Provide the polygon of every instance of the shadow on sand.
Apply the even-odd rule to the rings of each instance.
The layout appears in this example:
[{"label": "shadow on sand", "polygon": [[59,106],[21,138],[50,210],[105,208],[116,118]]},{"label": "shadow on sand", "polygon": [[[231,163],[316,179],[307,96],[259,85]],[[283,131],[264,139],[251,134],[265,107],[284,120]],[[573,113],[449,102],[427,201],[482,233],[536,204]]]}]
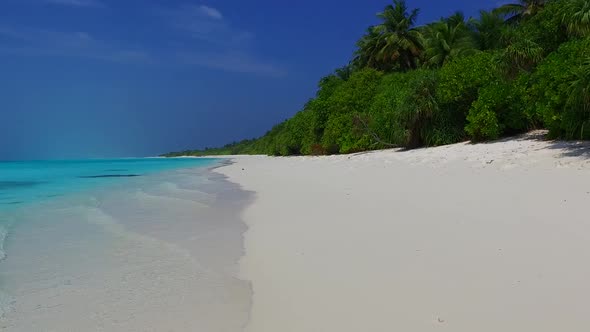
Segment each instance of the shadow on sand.
[{"label": "shadow on sand", "polygon": [[590,141],[574,141],[552,140],[547,138],[547,131],[537,131],[535,132],[529,133],[525,139],[537,140],[547,142],[548,144],[547,148],[555,150],[562,150],[560,156],[565,157],[576,157],[581,158],[590,159]]},{"label": "shadow on sand", "polygon": [[555,140],[547,138],[548,132],[547,130],[536,130],[516,136],[512,136],[488,142],[472,143],[473,144],[489,144],[504,143],[514,141],[534,141],[545,142],[547,145],[540,149],[562,150],[559,156],[564,157],[574,157],[590,159],[590,141],[573,141]]}]

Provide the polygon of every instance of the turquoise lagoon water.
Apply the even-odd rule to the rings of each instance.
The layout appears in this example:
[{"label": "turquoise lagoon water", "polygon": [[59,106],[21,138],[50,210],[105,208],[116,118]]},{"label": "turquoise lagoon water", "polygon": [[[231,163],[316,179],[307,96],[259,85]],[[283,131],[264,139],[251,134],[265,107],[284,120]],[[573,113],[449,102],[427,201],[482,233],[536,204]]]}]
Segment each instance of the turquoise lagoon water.
[{"label": "turquoise lagoon water", "polygon": [[206,167],[220,161],[216,159],[204,159],[182,158],[169,159],[159,158],[144,158],[140,159],[79,160],[53,161],[28,161],[0,162],[0,259],[4,258],[5,254],[3,247],[3,243],[10,225],[14,220],[8,217],[7,213],[21,208],[25,205],[98,187],[116,183],[127,179],[179,168],[196,167]]},{"label": "turquoise lagoon water", "polygon": [[121,179],[147,175],[172,169],[194,167],[206,167],[220,161],[216,159],[174,158],[142,158],[139,159],[74,160],[56,161],[28,161],[0,162],[0,208],[6,208],[6,205],[14,205],[32,202],[49,197],[53,197],[114,182]]},{"label": "turquoise lagoon water", "polygon": [[226,161],[219,159],[175,159],[147,158],[140,159],[13,162],[0,162],[0,294],[0,329],[11,331],[240,331],[247,322],[251,300],[250,285],[237,277],[237,262],[243,251],[242,235],[246,226],[240,221],[240,212],[250,199],[250,195],[212,170]]}]

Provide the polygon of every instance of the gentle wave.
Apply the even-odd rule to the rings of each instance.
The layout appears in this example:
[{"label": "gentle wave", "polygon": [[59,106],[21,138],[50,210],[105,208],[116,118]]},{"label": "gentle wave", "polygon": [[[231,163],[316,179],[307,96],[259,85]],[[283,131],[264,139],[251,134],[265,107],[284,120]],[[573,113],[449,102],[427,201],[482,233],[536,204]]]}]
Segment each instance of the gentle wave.
[{"label": "gentle wave", "polygon": [[13,215],[14,210],[10,211],[5,209],[4,211],[0,210],[0,213],[4,213],[4,215],[0,221],[0,262],[7,258],[7,254],[5,248],[5,242],[8,237],[10,228],[15,221],[14,214]]},{"label": "gentle wave", "polygon": [[6,258],[6,254],[4,248],[4,243],[8,233],[8,229],[6,227],[0,226],[0,261],[4,260]]}]

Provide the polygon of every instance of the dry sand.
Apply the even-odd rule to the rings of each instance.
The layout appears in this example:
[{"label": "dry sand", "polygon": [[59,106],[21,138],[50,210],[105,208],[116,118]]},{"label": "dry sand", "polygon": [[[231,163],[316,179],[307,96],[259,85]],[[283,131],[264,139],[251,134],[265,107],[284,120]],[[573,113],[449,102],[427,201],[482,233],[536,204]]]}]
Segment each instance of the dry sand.
[{"label": "dry sand", "polygon": [[534,133],[517,139],[477,145],[462,144],[403,152],[390,150],[347,156],[278,158],[260,157],[234,157],[236,163],[218,170],[248,190],[256,192],[256,200],[243,213],[249,228],[246,234],[246,254],[241,263],[241,277],[251,281],[254,293],[249,332],[404,331],[590,331],[590,145],[542,141]]}]

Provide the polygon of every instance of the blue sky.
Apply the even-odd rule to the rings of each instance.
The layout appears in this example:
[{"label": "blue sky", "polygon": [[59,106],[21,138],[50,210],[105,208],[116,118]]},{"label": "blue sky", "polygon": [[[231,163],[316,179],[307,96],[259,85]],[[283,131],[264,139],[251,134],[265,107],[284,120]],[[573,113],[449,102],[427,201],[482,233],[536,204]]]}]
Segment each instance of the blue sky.
[{"label": "blue sky", "polygon": [[[172,150],[221,145],[231,141],[261,135],[273,125],[293,115],[314,94],[318,79],[350,60],[356,41],[369,26],[377,22],[375,15],[389,2],[385,0],[298,0],[201,1],[187,0],[1,0],[0,8],[0,159],[94,158],[154,155]],[[421,7],[420,23],[425,23],[460,10],[469,15],[476,15],[479,9],[493,7],[497,0],[407,0],[410,7]]]}]

